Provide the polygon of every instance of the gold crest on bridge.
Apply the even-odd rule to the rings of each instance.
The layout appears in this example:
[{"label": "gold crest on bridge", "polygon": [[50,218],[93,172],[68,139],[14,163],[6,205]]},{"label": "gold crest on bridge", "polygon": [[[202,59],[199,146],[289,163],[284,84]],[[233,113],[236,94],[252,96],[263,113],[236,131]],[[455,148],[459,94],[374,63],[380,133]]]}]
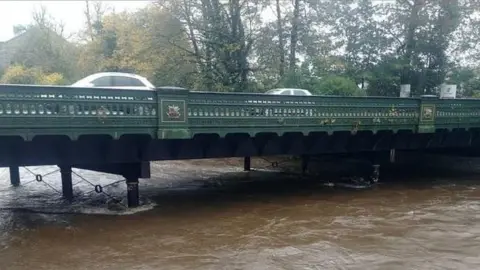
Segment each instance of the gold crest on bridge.
[{"label": "gold crest on bridge", "polygon": [[186,109],[186,105],[184,100],[168,100],[164,99],[162,100],[161,101],[161,121],[164,122],[182,122],[182,123],[186,121],[186,114],[185,116]]},{"label": "gold crest on bridge", "polygon": [[421,120],[424,121],[433,121],[435,117],[435,105],[422,105],[421,110]]},{"label": "gold crest on bridge", "polygon": [[180,111],[180,107],[179,107],[175,105],[169,105],[166,113],[168,117],[168,118],[173,119],[179,119],[181,115]]}]

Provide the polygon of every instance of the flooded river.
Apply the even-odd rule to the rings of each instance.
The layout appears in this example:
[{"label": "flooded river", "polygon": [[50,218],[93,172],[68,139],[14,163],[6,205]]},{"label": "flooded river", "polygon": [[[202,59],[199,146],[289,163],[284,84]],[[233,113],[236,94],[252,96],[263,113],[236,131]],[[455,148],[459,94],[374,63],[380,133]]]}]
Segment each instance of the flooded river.
[{"label": "flooded river", "polygon": [[[113,269],[249,269],[480,269],[479,245],[480,237],[480,176],[414,178],[384,183],[372,188],[357,190],[329,187],[314,179],[263,171],[246,174],[240,171],[240,166],[205,167],[178,162],[155,164],[154,169],[156,180],[143,180],[140,186],[143,206],[135,211],[124,209],[113,200],[125,197],[125,187],[118,177],[77,170],[74,179],[77,200],[71,205],[64,202],[56,190],[61,189],[59,175],[55,167],[30,168],[34,174],[53,172],[38,183],[30,173],[21,168],[23,185],[17,188],[9,187],[7,169],[0,169],[0,270],[30,269]],[[103,184],[105,194],[92,192],[93,188],[87,181]]]}]

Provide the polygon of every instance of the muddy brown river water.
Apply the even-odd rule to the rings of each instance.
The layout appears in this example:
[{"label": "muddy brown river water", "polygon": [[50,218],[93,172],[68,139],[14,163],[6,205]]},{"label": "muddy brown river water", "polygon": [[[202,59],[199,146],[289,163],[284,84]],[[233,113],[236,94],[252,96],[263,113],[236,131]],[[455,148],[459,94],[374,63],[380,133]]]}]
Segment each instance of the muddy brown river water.
[{"label": "muddy brown river water", "polygon": [[[411,178],[404,182],[387,182],[372,188],[355,190],[325,186],[315,179],[302,179],[273,172],[254,172],[247,175],[234,166],[206,167],[163,163],[157,166],[157,181],[143,181],[141,185],[143,207],[134,211],[109,208],[106,195],[89,192],[93,189],[80,179],[76,179],[75,191],[79,199],[72,205],[65,204],[56,192],[49,186],[34,182],[15,189],[8,186],[7,170],[1,173],[0,198],[0,270],[57,269],[173,269],[454,269],[480,269],[480,176],[433,177]],[[119,179],[84,171],[77,171],[82,177],[96,179],[105,185]],[[125,188],[121,183],[105,189],[110,196],[123,197]],[[46,180],[55,188],[59,188],[58,174],[53,174]],[[47,173],[55,167],[38,167],[36,172]],[[32,177],[23,171],[23,183]]]}]

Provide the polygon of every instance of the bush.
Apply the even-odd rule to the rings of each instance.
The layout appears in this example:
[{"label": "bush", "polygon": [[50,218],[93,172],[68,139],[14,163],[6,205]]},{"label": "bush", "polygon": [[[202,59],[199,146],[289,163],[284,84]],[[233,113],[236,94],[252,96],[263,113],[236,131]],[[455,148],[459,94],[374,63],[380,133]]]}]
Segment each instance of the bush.
[{"label": "bush", "polygon": [[3,75],[0,80],[0,83],[11,84],[29,84],[52,85],[59,85],[66,84],[66,80],[64,78],[62,74],[56,73],[44,73],[41,69],[35,68],[27,68],[21,65],[12,65],[6,69]]},{"label": "bush", "polygon": [[4,73],[0,80],[1,83],[12,84],[35,84],[37,80],[37,74],[36,70],[32,69],[25,68],[24,66],[18,65],[14,65],[7,68]]},{"label": "bush", "polygon": [[66,84],[66,80],[64,78],[62,74],[58,73],[52,73],[48,74],[40,74],[39,78],[37,78],[37,84],[46,85],[64,85]]}]

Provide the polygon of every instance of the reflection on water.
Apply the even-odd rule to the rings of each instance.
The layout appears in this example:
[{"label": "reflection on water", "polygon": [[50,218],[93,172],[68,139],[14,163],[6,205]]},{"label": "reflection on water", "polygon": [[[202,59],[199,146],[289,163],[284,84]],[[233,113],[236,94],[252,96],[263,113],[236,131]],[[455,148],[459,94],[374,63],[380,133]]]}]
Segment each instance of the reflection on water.
[{"label": "reflection on water", "polygon": [[[363,190],[354,190],[326,187],[314,179],[300,179],[275,173],[251,173],[249,178],[234,167],[212,169],[173,163],[165,163],[154,168],[159,179],[140,183],[145,208],[132,215],[126,210],[108,208],[108,196],[95,193],[89,184],[74,176],[75,192],[79,198],[71,205],[64,203],[60,195],[47,186],[36,182],[15,189],[8,186],[8,170],[2,171],[0,191],[0,269],[235,269],[479,269],[478,244],[480,237],[480,209],[478,185],[474,176],[451,179],[409,179],[408,184],[390,183]],[[118,181],[117,177],[84,171],[76,171],[83,177],[104,185]],[[124,198],[125,187],[122,182],[104,189],[109,194],[117,198]],[[60,189],[58,173],[45,178],[55,189]],[[34,169],[45,174],[57,168],[42,167]],[[210,179],[212,184],[206,185],[196,181]],[[33,177],[23,174],[22,182]]]}]

